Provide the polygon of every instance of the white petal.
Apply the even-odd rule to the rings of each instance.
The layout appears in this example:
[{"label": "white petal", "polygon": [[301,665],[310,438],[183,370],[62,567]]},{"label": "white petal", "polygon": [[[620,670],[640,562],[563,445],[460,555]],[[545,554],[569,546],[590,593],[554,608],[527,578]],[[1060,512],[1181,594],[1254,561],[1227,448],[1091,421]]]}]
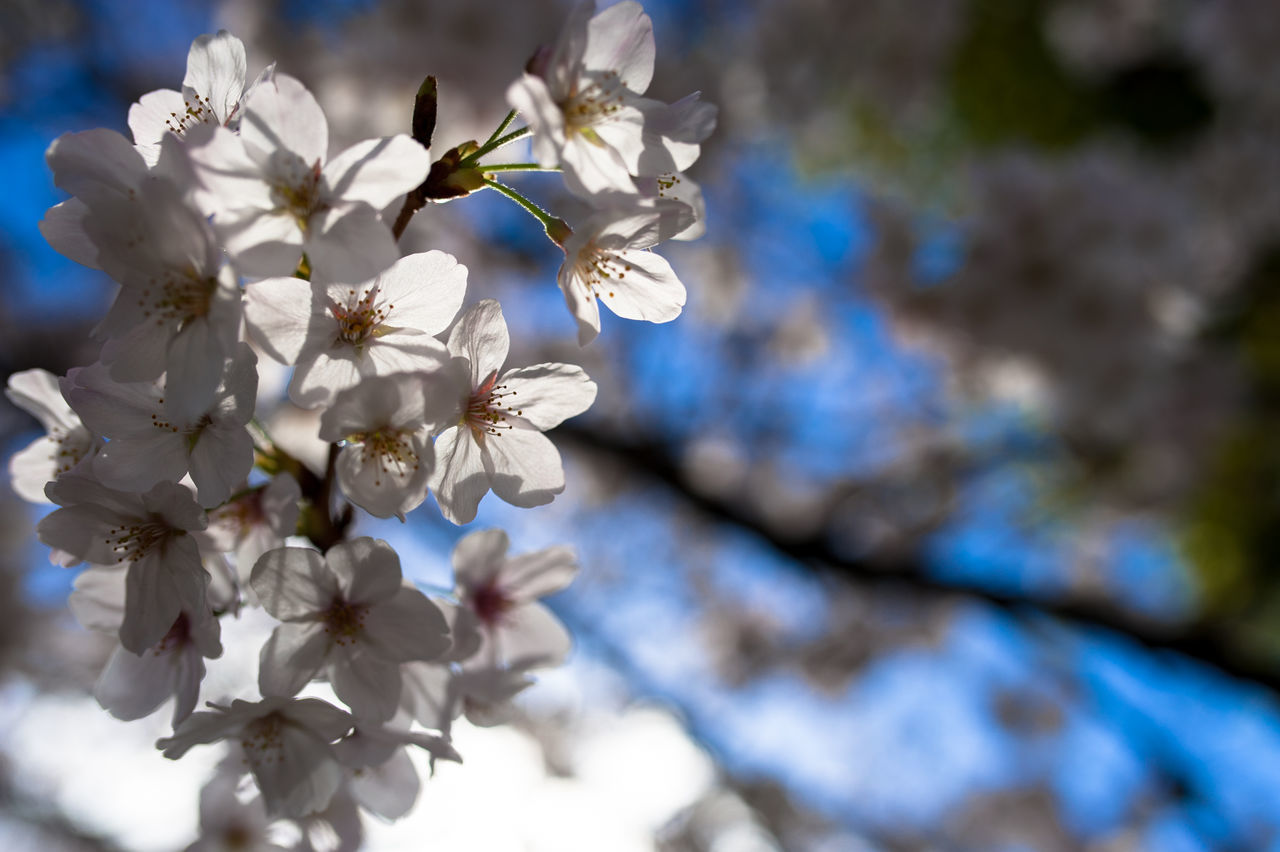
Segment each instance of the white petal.
[{"label": "white petal", "polygon": [[41,233],[52,248],[68,258],[87,267],[96,269],[101,267],[98,258],[99,250],[85,231],[83,221],[88,209],[82,201],[73,198],[58,204],[46,211],[45,216],[38,224]]},{"label": "white petal", "polygon": [[244,100],[240,134],[246,145],[268,154],[280,148],[294,152],[310,165],[316,162],[323,164],[327,156],[328,146],[328,126],[323,112],[312,94],[296,78],[283,74],[276,74],[273,79],[256,87]]},{"label": "white petal", "polygon": [[558,363],[546,363],[515,369],[504,374],[499,382],[515,395],[509,400],[521,416],[540,430],[548,430],[558,425],[564,420],[586,411],[595,400],[597,388],[580,366]]},{"label": "white petal", "polygon": [[511,418],[507,421],[513,428],[489,437],[486,443],[486,461],[491,460],[491,470],[487,466],[493,492],[506,502],[524,508],[547,504],[564,489],[565,483],[560,455],[550,440],[531,425],[519,418]]},{"label": "white petal", "polygon": [[588,36],[583,58],[583,67],[593,70],[616,71],[624,86],[637,93],[644,93],[652,78],[655,60],[655,47],[651,21],[639,3],[632,0],[625,0],[594,15],[588,25]]},{"label": "white petal", "polygon": [[317,339],[326,335],[331,339],[337,334],[337,326],[322,298],[317,286],[300,278],[270,278],[248,284],[245,289],[244,319],[246,327],[253,341],[272,358],[286,365],[294,364],[302,352]]},{"label": "white petal", "polygon": [[147,174],[147,166],[128,140],[118,133],[105,129],[94,129],[77,133],[63,134],[51,144],[46,154],[46,161],[53,172],[55,185],[82,200],[91,207],[100,203],[109,203],[128,197]]},{"label": "white petal", "polygon": [[366,204],[360,203],[339,210],[334,208],[312,216],[304,244],[313,274],[313,280],[357,284],[373,278],[391,266],[400,254],[390,230],[378,217],[377,211]]},{"label": "white petal", "polygon": [[395,820],[407,814],[416,800],[420,790],[421,782],[405,749],[398,747],[389,760],[381,764],[364,768],[351,782],[352,793],[364,808],[386,820]]},{"label": "white petal", "polygon": [[328,670],[329,678],[337,696],[350,707],[354,716],[358,719],[381,721],[389,719],[395,714],[400,699],[401,679],[398,663],[383,660],[361,650],[339,648],[332,658]]},{"label": "white petal", "polygon": [[509,537],[503,529],[489,529],[475,532],[465,536],[456,543],[451,558],[455,578],[459,585],[470,588],[481,586],[495,577],[506,561],[506,553],[509,547]]},{"label": "white petal", "polygon": [[239,101],[243,91],[247,70],[247,65],[244,45],[240,40],[223,29],[216,34],[205,34],[196,38],[190,47],[183,87],[192,89],[209,101],[219,122],[225,124]]},{"label": "white petal", "polygon": [[518,668],[533,666],[552,666],[560,664],[567,656],[572,646],[570,635],[562,623],[543,604],[531,603],[511,610],[503,620],[497,638],[501,654],[511,667]]},{"label": "white petal", "polygon": [[431,166],[431,157],[420,143],[404,134],[394,136],[367,140],[349,147],[326,165],[323,171],[323,178],[327,185],[329,197],[346,202],[364,202],[379,210],[386,207],[398,197],[412,190],[424,181]]},{"label": "white petal", "polygon": [[600,330],[600,317],[597,301],[592,295],[588,287],[577,270],[575,255],[569,253],[557,276],[557,282],[564,296],[570,312],[577,322],[579,346],[584,346],[594,340]]},{"label": "white petal", "polygon": [[441,434],[435,442],[436,470],[430,482],[443,516],[455,524],[465,524],[474,520],[480,500],[489,491],[489,477],[485,470],[481,454],[469,430],[461,427],[452,427]]},{"label": "white petal", "polygon": [[408,255],[398,260],[378,277],[379,301],[394,305],[386,322],[392,326],[404,326],[423,331],[430,335],[439,334],[449,327],[457,315],[466,292],[467,269],[450,254],[435,250]]},{"label": "white petal", "polygon": [[263,606],[271,615],[283,621],[306,618],[328,609],[339,589],[337,581],[321,554],[311,549],[288,547],[270,551],[263,555],[254,566],[251,573],[250,584]]},{"label": "white petal", "polygon": [[382,658],[400,662],[435,659],[446,651],[450,644],[447,625],[442,613],[426,596],[416,589],[403,587],[393,597],[374,606],[368,613],[364,637],[370,650]]},{"label": "white petal", "polygon": [[127,122],[136,146],[157,146],[151,149],[151,156],[158,157],[160,140],[170,131],[169,123],[174,120],[174,114],[181,116],[186,108],[182,93],[171,89],[162,89],[149,92],[141,96],[138,102],[133,103],[128,112]]},{"label": "white petal", "polygon": [[576,556],[571,548],[559,546],[513,557],[508,560],[502,574],[502,586],[505,592],[514,599],[529,601],[558,591],[569,584],[578,571]]},{"label": "white petal", "polygon": [[328,655],[332,642],[323,625],[317,622],[285,623],[278,626],[261,649],[258,683],[263,696],[288,697],[295,695],[313,678]]},{"label": "white petal", "polygon": [[563,112],[552,96],[545,81],[526,72],[509,87],[506,94],[507,102],[522,115],[533,131],[532,149],[536,161],[545,168],[553,168],[561,164],[560,152],[566,143],[565,119]]},{"label": "white petal", "polygon": [[366,536],[339,543],[331,548],[326,555],[327,562],[342,589],[343,597],[351,603],[370,604],[389,599],[394,596],[401,587],[402,575],[399,557],[395,551],[387,542]]},{"label": "white petal", "polygon": [[459,320],[450,333],[448,347],[450,354],[467,359],[470,365],[470,375],[473,388],[477,388],[489,377],[501,368],[506,359],[509,346],[509,336],[499,303],[492,299],[485,299],[472,306]]},{"label": "white petal", "polygon": [[93,693],[102,707],[118,719],[129,721],[142,718],[150,714],[175,693],[178,686],[181,662],[171,654],[147,650],[139,655],[118,646],[100,675]]},{"label": "white petal", "polygon": [[200,505],[210,508],[225,502],[239,485],[245,481],[253,467],[254,443],[246,428],[224,428],[208,427],[202,431],[190,454],[190,474],[198,489]]},{"label": "white petal", "polygon": [[618,261],[628,267],[622,276],[610,279],[601,287],[600,300],[617,315],[624,318],[661,323],[675,319],[680,314],[686,299],[686,290],[665,259],[652,252],[644,250],[634,251],[628,250],[617,253]]}]

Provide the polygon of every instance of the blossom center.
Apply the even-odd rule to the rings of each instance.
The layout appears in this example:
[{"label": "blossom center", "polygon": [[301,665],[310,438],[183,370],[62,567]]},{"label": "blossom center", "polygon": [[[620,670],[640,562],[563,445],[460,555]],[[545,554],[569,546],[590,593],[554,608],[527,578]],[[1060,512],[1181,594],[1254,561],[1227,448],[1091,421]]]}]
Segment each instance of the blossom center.
[{"label": "blossom center", "polygon": [[258,765],[283,761],[283,734],[284,720],[280,713],[272,712],[246,725],[241,736],[241,744],[248,758]]},{"label": "blossom center", "polygon": [[402,478],[417,471],[420,466],[420,461],[410,439],[410,434],[404,431],[390,430],[353,434],[348,440],[362,445],[362,459],[365,464],[375,464],[375,486],[382,485],[382,476],[388,474],[394,478]]},{"label": "blossom center", "polygon": [[358,636],[363,632],[368,607],[347,601],[338,596],[333,601],[328,610],[323,613],[321,619],[326,633],[330,634],[334,642],[339,645],[352,645]]},{"label": "blossom center", "polygon": [[610,282],[623,280],[632,269],[632,265],[626,262],[619,256],[589,244],[580,253],[575,266],[576,278],[584,289],[587,300],[614,297],[615,293]]},{"label": "blossom center", "polygon": [[192,266],[184,270],[166,275],[161,278],[152,277],[141,291],[138,300],[144,319],[154,321],[156,325],[164,327],[188,322],[206,316],[210,310],[213,296],[217,288],[217,279],[211,276],[201,276]]},{"label": "blossom center", "polygon": [[181,612],[168,632],[150,652],[157,656],[180,650],[190,643],[191,629],[190,622],[185,612]]},{"label": "blossom center", "polygon": [[583,79],[579,78],[562,108],[565,118],[567,131],[586,131],[592,126],[608,119],[622,107],[625,89],[616,70],[592,73],[583,85]]},{"label": "blossom center", "polygon": [[311,216],[325,208],[322,198],[321,163],[318,158],[311,166],[292,151],[278,150],[270,155],[267,168],[273,201],[277,209],[287,213],[295,219],[301,229],[306,230]]},{"label": "blossom center", "polygon": [[166,128],[176,136],[181,137],[192,127],[203,124],[220,124],[213,110],[209,98],[194,93],[194,100],[184,99],[184,109],[183,113],[171,112],[165,122]]},{"label": "blossom center", "polygon": [[510,610],[514,608],[515,602],[498,583],[492,579],[481,585],[471,590],[469,594],[470,604],[478,619],[487,626],[492,627],[499,623]]},{"label": "blossom center", "polygon": [[378,287],[372,286],[357,298],[357,290],[353,289],[348,290],[348,304],[331,303],[330,309],[338,324],[338,331],[336,342],[356,346],[363,344],[369,337],[376,336],[380,326],[384,323],[394,305],[384,306],[377,304]]},{"label": "blossom center", "polygon": [[135,562],[162,546],[174,532],[164,521],[154,520],[141,520],[134,524],[110,528],[108,533],[107,542],[119,563]]},{"label": "blossom center", "polygon": [[482,441],[485,434],[496,435],[502,430],[514,428],[505,421],[509,415],[521,416],[523,411],[504,401],[515,396],[516,392],[496,383],[497,370],[489,374],[483,383],[470,394],[465,407],[462,420],[471,430],[477,441]]}]

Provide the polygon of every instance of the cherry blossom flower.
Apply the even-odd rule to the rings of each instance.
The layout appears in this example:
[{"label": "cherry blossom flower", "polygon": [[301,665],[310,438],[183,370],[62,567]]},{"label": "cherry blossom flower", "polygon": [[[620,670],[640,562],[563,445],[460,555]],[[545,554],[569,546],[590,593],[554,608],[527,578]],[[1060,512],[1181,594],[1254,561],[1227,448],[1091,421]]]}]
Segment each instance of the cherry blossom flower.
[{"label": "cherry blossom flower", "polygon": [[594,3],[588,0],[575,7],[555,46],[536,55],[525,74],[508,88],[507,101],[524,115],[534,132],[533,149],[536,158],[545,168],[563,165],[566,182],[575,192],[588,195],[607,189],[635,193],[630,175],[645,176],[683,170],[697,160],[701,143],[714,129],[715,107],[698,102],[696,94],[670,106],[641,96],[652,80],[655,52],[651,21],[637,2],[626,0],[596,14]]},{"label": "cherry blossom flower", "polygon": [[206,516],[185,488],[173,482],[161,482],[143,495],[113,490],[88,477],[73,472],[46,486],[46,496],[61,507],[41,520],[36,531],[40,541],[66,554],[63,563],[69,566],[84,561],[99,565],[127,565],[124,616],[119,629],[119,639],[126,649],[139,655],[162,640],[183,611],[200,613],[206,610],[206,586],[208,579],[191,531],[205,528]]},{"label": "cherry blossom flower", "polygon": [[69,402],[90,427],[109,440],[93,461],[94,474],[108,487],[141,492],[164,480],[177,481],[189,472],[197,488],[199,501],[205,508],[222,504],[248,475],[253,465],[253,441],[245,426],[253,415],[257,382],[256,357],[247,344],[241,343],[209,408],[191,419],[170,418],[165,412],[166,388],[156,383],[114,383],[100,364],[71,370],[67,378]]},{"label": "cherry blossom flower", "polygon": [[266,485],[252,488],[209,513],[209,523],[206,531],[197,537],[203,550],[216,553],[234,552],[236,567],[242,585],[247,584],[249,573],[261,554],[283,545],[287,537],[294,534],[300,513],[301,489],[296,479],[287,473],[279,473]]},{"label": "cherry blossom flower", "polygon": [[433,336],[446,330],[457,314],[465,294],[467,270],[446,252],[432,251],[402,257],[378,276],[357,286],[309,282],[294,278],[272,278],[247,286],[245,317],[250,336],[269,355],[282,363],[297,365],[288,391],[293,402],[307,408],[330,404],[335,394],[369,377],[439,368],[447,352]]},{"label": "cherry blossom flower", "polygon": [[509,346],[508,331],[498,302],[484,299],[466,312],[455,325],[447,342],[454,370],[465,380],[458,422],[440,433],[435,446],[437,465],[430,484],[444,516],[458,525],[474,520],[480,499],[491,489],[502,499],[516,506],[529,507],[546,504],[565,488],[560,454],[543,432],[586,410],[595,399],[596,386],[579,366],[559,363],[544,363],[507,371],[499,377]]},{"label": "cherry blossom flower", "polygon": [[347,498],[376,517],[405,519],[405,514],[423,503],[428,489],[428,479],[436,464],[430,433],[456,415],[457,399],[446,377],[432,374],[408,373],[370,379],[339,394],[321,418],[320,437],[324,441],[345,443],[335,464],[338,482]]},{"label": "cherry blossom flower", "polygon": [[341,784],[344,773],[330,745],[350,730],[353,720],[349,714],[319,699],[311,698],[299,699],[270,697],[258,702],[234,701],[228,706],[210,704],[211,710],[194,713],[175,729],[173,736],[157,740],[157,745],[169,759],[178,759],[194,746],[233,738],[237,740],[261,792],[268,817],[300,818],[325,808]]},{"label": "cherry blossom flower", "polygon": [[482,666],[460,669],[436,663],[410,663],[403,666],[404,686],[401,705],[412,717],[426,726],[441,731],[446,738],[450,735],[453,720],[463,715],[473,724],[484,727],[500,724],[513,713],[512,699],[535,682],[526,668]]},{"label": "cherry blossom flower", "polygon": [[9,462],[10,483],[18,496],[32,503],[49,503],[44,491],[46,484],[64,473],[81,469],[81,463],[90,459],[102,445],[100,437],[93,435],[63,398],[57,378],[43,369],[32,369],[12,374],[8,380],[5,394],[13,404],[34,416],[46,430],[46,434],[12,456]]},{"label": "cherry blossom flower", "polygon": [[294,695],[323,668],[338,697],[361,719],[384,720],[393,716],[401,694],[400,663],[433,659],[449,647],[446,624],[439,610],[419,590],[403,585],[398,556],[388,544],[365,537],[335,545],[324,555],[306,548],[282,548],[266,553],[253,568],[250,584],[267,612],[282,621],[261,651],[259,684],[264,695]]},{"label": "cherry blossom flower", "polygon": [[408,813],[420,792],[420,780],[407,752],[407,746],[419,746],[430,753],[432,764],[439,759],[461,762],[461,756],[444,738],[432,734],[407,730],[407,722],[393,722],[383,726],[357,725],[349,735],[335,745],[335,752],[340,762],[350,771],[349,790],[360,806],[386,820],[398,819]]},{"label": "cherry blossom flower", "polygon": [[432,161],[423,146],[406,134],[359,142],[328,161],[328,124],[313,95],[298,80],[280,73],[245,95],[239,136],[220,126],[202,126],[187,132],[187,149],[206,191],[199,193],[228,252],[245,275],[276,276],[292,274],[305,252],[316,280],[347,283],[366,281],[390,266],[399,255],[389,229],[379,219],[378,211],[423,181]]},{"label": "cherry blossom flower", "polygon": [[[241,320],[241,294],[234,271],[224,263],[215,235],[205,217],[188,203],[184,189],[167,174],[183,156],[175,140],[164,140],[161,165],[153,175],[124,137],[105,129],[60,136],[46,154],[56,185],[75,194],[80,207],[58,214],[50,209],[43,232],[53,245],[76,259],[91,260],[121,285],[119,295],[93,334],[107,341],[100,356],[117,382],[150,381],[167,372],[170,384],[165,411],[181,419],[195,418],[207,408],[220,381],[225,360],[234,354]],[[93,257],[85,257],[84,241],[94,246]],[[84,237],[70,237],[78,226]]]},{"label": "cherry blossom flower", "polygon": [[459,607],[470,617],[457,617],[454,630],[459,644],[466,644],[465,634],[470,630],[478,631],[480,637],[473,657],[488,666],[505,665],[520,668],[542,665],[557,665],[567,656],[571,644],[568,632],[556,617],[536,599],[560,590],[570,583],[579,568],[573,553],[568,547],[553,547],[517,556],[508,556],[509,538],[503,530],[491,529],[472,533],[458,541],[452,556]]},{"label": "cherry blossom flower", "polygon": [[666,260],[648,249],[661,241],[683,232],[694,223],[692,208],[680,202],[657,200],[631,204],[626,207],[610,206],[596,213],[566,240],[563,247],[566,257],[558,273],[557,280],[570,311],[577,321],[579,345],[586,345],[598,335],[600,328],[599,304],[603,303],[620,317],[659,323],[668,322],[679,316],[686,301],[686,290]]},{"label": "cherry blossom flower", "polygon": [[[205,671],[204,658],[217,658],[222,652],[218,619],[207,608],[199,611],[182,610],[163,639],[139,655],[117,645],[94,687],[94,696],[114,717],[124,720],[139,719],[151,714],[170,698],[174,698],[173,724],[177,725],[194,710]],[[117,569],[91,568],[77,576],[68,604],[80,624],[86,628],[117,634],[124,617],[125,597],[125,573]]]},{"label": "cherry blossom flower", "polygon": [[[221,125],[234,129],[239,125],[241,100],[244,95],[247,69],[246,52],[241,40],[222,29],[216,34],[204,34],[195,39],[190,48],[181,92],[169,89],[155,90],[144,95],[129,109],[128,122],[137,149],[149,165],[154,165],[159,157],[160,142],[168,133],[180,137],[193,127],[203,124]],[[249,91],[271,76],[274,66],[270,66],[249,86]]]},{"label": "cherry blossom flower", "polygon": [[287,848],[270,842],[270,826],[261,797],[255,797],[249,801],[242,801],[237,794],[243,774],[242,769],[243,759],[239,749],[233,749],[231,754],[220,763],[215,773],[200,791],[199,818],[200,837],[186,848],[183,852],[229,852],[234,849],[249,852],[287,852]]}]

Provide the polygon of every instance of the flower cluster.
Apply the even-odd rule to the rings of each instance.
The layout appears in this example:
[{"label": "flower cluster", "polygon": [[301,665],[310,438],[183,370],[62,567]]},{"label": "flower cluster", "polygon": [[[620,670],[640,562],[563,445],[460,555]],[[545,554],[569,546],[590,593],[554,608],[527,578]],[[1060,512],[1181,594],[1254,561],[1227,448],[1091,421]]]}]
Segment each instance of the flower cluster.
[{"label": "flower cluster", "polygon": [[[72,197],[47,212],[41,231],[57,251],[112,278],[119,294],[93,334],[103,342],[99,361],[57,378],[38,370],[10,376],[7,396],[39,419],[48,434],[12,458],[9,470],[18,494],[56,507],[36,528],[58,565],[85,564],[70,604],[80,622],[119,641],[94,693],[104,708],[121,719],[141,719],[172,700],[174,733],[157,744],[172,759],[198,744],[223,743],[232,751],[207,790],[202,844],[216,846],[220,830],[263,834],[274,820],[321,821],[349,841],[360,821],[336,817],[360,808],[392,820],[411,808],[420,783],[406,753],[416,745],[436,759],[460,760],[448,739],[457,715],[492,724],[535,669],[563,662],[570,634],[537,599],[567,586],[578,566],[564,546],[512,557],[502,530],[471,532],[454,551],[456,586],[449,595],[430,597],[403,575],[399,556],[386,542],[353,534],[356,506],[375,517],[404,519],[433,496],[445,519],[469,524],[487,492],[519,508],[548,504],[566,487],[560,455],[543,433],[592,406],[597,387],[579,366],[560,362],[508,367],[508,329],[497,300],[468,297],[468,270],[443,250],[401,256],[396,240],[417,208],[492,188],[531,212],[566,255],[558,280],[584,345],[599,333],[599,301],[623,317],[664,323],[681,313],[685,288],[651,247],[664,239],[697,237],[703,214],[698,188],[684,174],[714,124],[715,109],[691,97],[670,106],[642,97],[655,62],[651,22],[635,2],[623,2],[598,13],[589,1],[576,8],[556,46],[539,51],[507,93],[513,110],[484,144],[470,142],[432,157],[436,83],[429,77],[416,101],[411,133],[359,142],[330,157],[325,114],[303,83],[271,66],[248,85],[244,44],[225,31],[194,40],[181,89],[144,94],[128,114],[133,140],[105,129],[62,135],[46,154],[55,182]],[[205,680],[206,660],[218,658],[246,609],[258,609],[278,623],[258,651],[256,686],[235,694]],[[555,169],[596,212],[576,228],[542,210],[497,176],[534,168]],[[323,471],[309,467],[270,424],[286,405],[312,411],[329,451]],[[259,365],[265,357],[293,369],[285,402],[259,393]],[[485,164],[486,155],[530,133],[537,163]],[[248,772],[261,795],[247,804],[229,794]],[[393,225],[382,218],[404,199]],[[529,126],[507,130],[519,113]]]}]

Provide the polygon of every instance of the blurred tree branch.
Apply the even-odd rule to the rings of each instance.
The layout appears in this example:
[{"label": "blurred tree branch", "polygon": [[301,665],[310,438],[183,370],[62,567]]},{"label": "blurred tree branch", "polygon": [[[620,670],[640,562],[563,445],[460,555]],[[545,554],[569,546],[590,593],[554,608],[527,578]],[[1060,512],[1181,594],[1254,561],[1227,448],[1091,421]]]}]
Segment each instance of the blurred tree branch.
[{"label": "blurred tree branch", "polygon": [[555,430],[561,445],[607,459],[610,463],[624,467],[637,483],[646,479],[669,488],[708,519],[749,531],[777,553],[821,574],[871,591],[909,593],[934,599],[963,598],[979,600],[1007,611],[1033,627],[1038,619],[1048,618],[1078,630],[1111,632],[1147,647],[1150,651],[1176,653],[1200,662],[1237,679],[1252,682],[1280,695],[1280,671],[1273,658],[1247,647],[1232,634],[1229,625],[1208,620],[1166,621],[1150,618],[1103,598],[1076,596],[1034,598],[968,582],[937,577],[922,553],[873,554],[858,559],[839,554],[830,544],[830,528],[794,536],[771,526],[745,503],[700,492],[670,447],[661,442],[622,437],[607,431],[568,423]]}]

